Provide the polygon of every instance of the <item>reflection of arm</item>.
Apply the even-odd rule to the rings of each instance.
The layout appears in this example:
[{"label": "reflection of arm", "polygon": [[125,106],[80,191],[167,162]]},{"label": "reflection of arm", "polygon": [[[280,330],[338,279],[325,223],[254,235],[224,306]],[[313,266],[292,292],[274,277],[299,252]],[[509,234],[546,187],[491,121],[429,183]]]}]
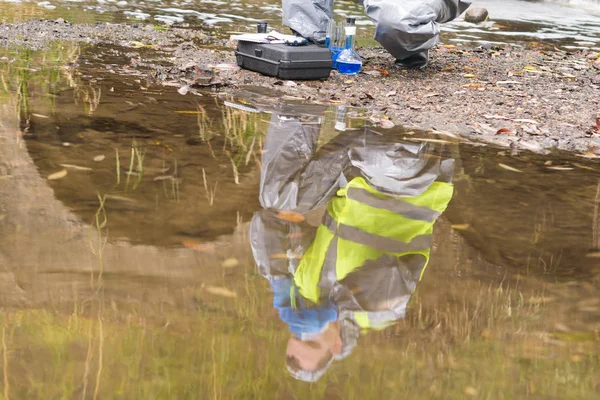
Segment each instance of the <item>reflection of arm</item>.
[{"label": "reflection of arm", "polygon": [[251,223],[249,235],[252,250],[260,275],[269,279],[274,279],[292,275],[296,269],[300,258],[314,237],[315,228],[305,223],[294,223],[278,218],[276,214],[266,210],[255,213]]},{"label": "reflection of arm", "polygon": [[326,203],[334,194],[344,180],[343,171],[349,167],[348,146],[335,140],[317,151],[317,145],[320,133],[320,120],[316,118],[312,121],[303,121],[299,119],[273,114],[265,142],[261,175],[260,196],[261,205],[265,208],[303,212],[313,209]]}]

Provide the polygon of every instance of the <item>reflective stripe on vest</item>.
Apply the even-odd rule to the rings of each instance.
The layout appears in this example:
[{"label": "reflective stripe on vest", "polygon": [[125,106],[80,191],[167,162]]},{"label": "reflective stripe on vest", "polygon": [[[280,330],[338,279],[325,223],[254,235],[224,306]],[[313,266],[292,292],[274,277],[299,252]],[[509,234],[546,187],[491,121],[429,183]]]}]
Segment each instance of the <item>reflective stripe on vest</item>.
[{"label": "reflective stripe on vest", "polygon": [[[335,279],[339,281],[369,260],[375,260],[386,254],[391,254],[397,257],[420,254],[425,258],[424,269],[428,263],[434,223],[436,219],[446,208],[453,194],[453,185],[445,182],[435,182],[419,196],[400,198],[383,194],[370,187],[363,177],[353,179],[345,188],[338,191],[337,196],[330,201],[324,223],[318,228],[316,238],[301,260],[293,280],[303,297],[318,304],[320,295],[319,284],[328,250],[335,250],[336,254],[327,256],[328,262],[335,262]],[[331,243],[335,243],[335,249],[330,249]]]}]

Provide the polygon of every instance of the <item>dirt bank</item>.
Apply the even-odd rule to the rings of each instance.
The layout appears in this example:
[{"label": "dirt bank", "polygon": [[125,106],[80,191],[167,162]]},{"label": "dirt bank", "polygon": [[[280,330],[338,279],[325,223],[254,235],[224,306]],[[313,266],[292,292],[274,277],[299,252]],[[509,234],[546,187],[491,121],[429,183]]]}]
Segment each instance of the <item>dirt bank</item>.
[{"label": "dirt bank", "polygon": [[[333,72],[328,81],[285,82],[234,68],[235,58],[232,50],[214,50],[231,45],[195,30],[175,27],[160,31],[149,25],[73,25],[67,22],[33,20],[22,23],[0,25],[0,44],[4,46],[25,46],[31,48],[42,48],[52,40],[75,41],[95,44],[105,43],[138,48],[140,61],[137,68],[145,68],[159,83],[172,86],[215,87],[225,91],[233,91],[240,86],[249,84],[276,88],[288,95],[316,102],[346,102],[354,106],[365,107],[375,115],[409,127],[438,130],[508,146],[536,151],[553,148],[583,152],[590,156],[600,153],[600,122],[596,122],[600,106],[600,54],[583,52],[570,53],[536,43],[526,48],[520,46],[496,48],[440,45],[431,52],[431,65],[423,71],[406,71],[393,66],[393,59],[382,49],[359,49],[364,61],[363,73],[350,77]],[[143,64],[145,58],[154,60]]]}]

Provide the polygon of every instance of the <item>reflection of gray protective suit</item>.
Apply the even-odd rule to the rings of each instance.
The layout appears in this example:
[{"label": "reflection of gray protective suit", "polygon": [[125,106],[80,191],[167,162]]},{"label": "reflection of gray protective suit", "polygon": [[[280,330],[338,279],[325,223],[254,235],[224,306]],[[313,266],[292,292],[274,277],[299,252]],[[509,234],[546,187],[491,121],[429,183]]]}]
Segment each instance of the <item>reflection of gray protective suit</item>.
[{"label": "reflection of gray protective suit", "polygon": [[[470,1],[456,0],[361,0],[368,16],[376,25],[375,39],[390,53],[397,59],[401,60],[431,48],[436,44],[440,31],[439,24],[453,20],[468,8]],[[333,0],[283,0],[283,24],[307,38],[319,41],[324,40],[328,23],[333,13]]]},{"label": "reflection of gray protective suit", "polygon": [[[260,201],[265,210],[256,213],[251,224],[250,236],[253,253],[261,275],[271,280],[294,276],[304,255],[318,236],[317,228],[305,222],[295,223],[279,218],[273,210],[289,210],[304,213],[329,203],[339,189],[346,186],[353,178],[361,177],[378,193],[407,198],[421,195],[435,182],[450,182],[454,165],[453,159],[430,155],[433,145],[411,142],[403,142],[373,133],[368,128],[358,131],[348,131],[336,137],[318,149],[320,128],[315,119],[306,118],[302,120],[273,114],[264,147],[260,192]],[[338,280],[334,269],[324,266],[318,282],[321,300],[332,299],[338,307],[340,319],[353,321],[355,326],[381,328],[404,316],[406,306],[425,266],[422,257],[408,256],[395,256],[393,252],[367,262]],[[337,263],[328,252],[325,263]],[[378,247],[377,243],[368,245]]]}]

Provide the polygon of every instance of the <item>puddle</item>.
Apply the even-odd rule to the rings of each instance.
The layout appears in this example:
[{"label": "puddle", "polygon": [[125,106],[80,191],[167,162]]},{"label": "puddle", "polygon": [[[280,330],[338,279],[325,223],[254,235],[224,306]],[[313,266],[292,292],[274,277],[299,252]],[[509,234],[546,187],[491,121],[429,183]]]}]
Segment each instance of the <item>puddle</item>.
[{"label": "puddle", "polygon": [[539,155],[459,142],[449,137],[375,125],[358,109],[296,102],[250,86],[229,97],[210,90],[182,96],[173,88],[153,86],[142,73],[123,74],[130,59],[106,49],[60,45],[50,53],[11,53],[2,65],[0,152],[0,284],[4,398],[302,398],[571,397],[592,398],[596,396],[600,321],[599,219],[600,189],[597,161],[566,154]]},{"label": "puddle", "polygon": [[[123,1],[52,0],[43,2],[11,1],[0,3],[4,22],[31,18],[63,18],[76,23],[112,22],[145,23],[160,25],[177,23],[186,25],[193,29],[199,28],[211,31],[217,38],[227,38],[234,32],[255,31],[256,21],[266,21],[276,29],[281,29],[281,5],[279,1],[260,2],[249,0],[228,2],[211,0],[190,0],[180,1],[162,0],[149,2],[133,0]],[[591,49],[600,50],[600,5],[596,0],[560,1],[537,1],[511,0],[500,3],[490,0],[479,0],[475,6],[488,8],[493,21],[477,25],[458,20],[442,26],[442,41],[448,43],[459,43],[464,42],[491,45],[513,44],[522,45],[533,42],[540,42],[569,49]],[[335,6],[335,16],[341,20],[350,15],[357,17],[359,44],[367,46],[376,45],[372,38],[374,34],[374,25],[366,16],[362,5],[352,1],[338,1]]]}]

